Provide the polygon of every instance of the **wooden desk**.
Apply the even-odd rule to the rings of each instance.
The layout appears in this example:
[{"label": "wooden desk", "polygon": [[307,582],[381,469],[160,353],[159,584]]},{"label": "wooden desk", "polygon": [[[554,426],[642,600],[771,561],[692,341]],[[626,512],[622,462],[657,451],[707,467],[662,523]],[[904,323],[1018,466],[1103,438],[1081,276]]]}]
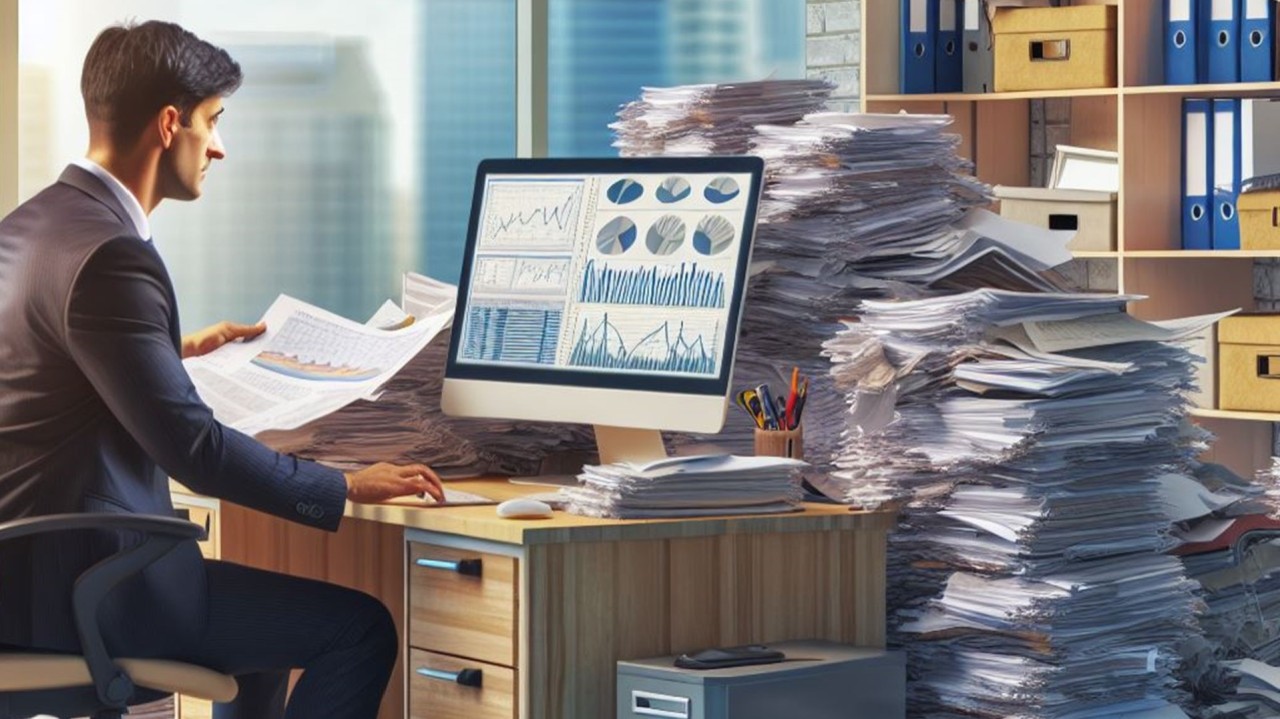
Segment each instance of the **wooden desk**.
[{"label": "wooden desk", "polygon": [[[553,519],[517,521],[497,518],[492,506],[424,508],[350,505],[339,533],[326,534],[223,503],[221,535],[223,559],[354,586],[382,598],[396,616],[405,651],[379,718],[434,717],[608,718],[614,715],[615,660],[679,653],[701,647],[814,638],[883,647],[885,627],[885,536],[894,523],[892,513],[851,512],[845,507],[806,504],[804,512],[780,516],[625,521],[592,519],[557,513]],[[452,481],[449,486],[499,499],[547,491],[497,480]],[[468,666],[483,669],[483,689],[464,687],[418,675],[420,665],[449,672]],[[478,578],[416,565],[416,559],[446,560],[482,557],[484,573]]]}]

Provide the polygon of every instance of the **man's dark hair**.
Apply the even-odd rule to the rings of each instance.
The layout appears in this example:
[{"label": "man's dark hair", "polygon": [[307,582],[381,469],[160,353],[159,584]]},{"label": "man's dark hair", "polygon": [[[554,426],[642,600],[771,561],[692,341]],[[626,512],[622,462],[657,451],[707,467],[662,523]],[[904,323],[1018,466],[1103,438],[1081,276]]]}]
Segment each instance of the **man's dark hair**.
[{"label": "man's dark hair", "polygon": [[150,21],[144,23],[110,27],[99,34],[88,51],[82,71],[81,88],[88,119],[108,124],[112,143],[128,148],[136,141],[147,122],[165,106],[172,105],[179,109],[183,126],[190,126],[190,113],[199,103],[216,96],[224,97],[234,92],[242,81],[242,70],[226,51],[200,39],[192,33],[173,23]]}]

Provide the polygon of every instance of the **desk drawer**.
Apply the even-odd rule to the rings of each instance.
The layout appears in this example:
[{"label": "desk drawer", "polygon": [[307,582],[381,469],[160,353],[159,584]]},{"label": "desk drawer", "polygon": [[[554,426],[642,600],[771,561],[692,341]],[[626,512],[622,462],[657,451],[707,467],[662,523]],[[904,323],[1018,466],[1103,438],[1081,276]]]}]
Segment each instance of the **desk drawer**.
[{"label": "desk drawer", "polygon": [[477,659],[485,662],[512,667],[516,665],[517,561],[513,557],[410,542],[409,587],[410,645],[417,648]]},{"label": "desk drawer", "polygon": [[[515,690],[517,673],[512,669],[414,649],[410,651],[409,716],[413,719],[514,719],[516,712]],[[468,686],[453,677],[465,671],[462,682],[478,681],[480,686]]]}]

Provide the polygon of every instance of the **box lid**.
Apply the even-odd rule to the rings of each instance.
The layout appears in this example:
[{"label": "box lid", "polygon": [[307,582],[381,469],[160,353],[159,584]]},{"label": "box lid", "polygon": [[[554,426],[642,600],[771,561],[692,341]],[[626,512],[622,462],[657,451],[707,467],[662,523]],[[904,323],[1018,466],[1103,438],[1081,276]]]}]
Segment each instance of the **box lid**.
[{"label": "box lid", "polygon": [[1220,344],[1246,344],[1280,346],[1280,313],[1253,313],[1232,316],[1220,320],[1218,324],[1218,340]]},{"label": "box lid", "polygon": [[1268,190],[1264,191],[1248,192],[1237,195],[1237,211],[1265,211],[1269,212],[1274,208],[1280,206],[1280,190]]},{"label": "box lid", "polygon": [[1093,5],[1089,6],[1030,8],[997,7],[992,24],[993,32],[998,35],[1016,33],[1057,34],[1087,30],[1110,30],[1116,27],[1116,5]]},{"label": "box lid", "polygon": [[996,185],[993,189],[993,194],[999,199],[1007,199],[1083,203],[1109,203],[1116,201],[1117,193],[1100,191],[1033,187],[1023,187]]}]

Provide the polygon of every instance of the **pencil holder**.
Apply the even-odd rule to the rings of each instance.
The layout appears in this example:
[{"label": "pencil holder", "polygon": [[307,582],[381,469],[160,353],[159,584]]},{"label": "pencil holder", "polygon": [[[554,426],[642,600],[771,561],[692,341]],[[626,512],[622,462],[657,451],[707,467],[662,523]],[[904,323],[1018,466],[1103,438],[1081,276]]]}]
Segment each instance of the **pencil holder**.
[{"label": "pencil holder", "polygon": [[803,424],[792,430],[773,430],[755,429],[754,443],[755,455],[760,456],[779,456],[800,459],[804,459],[803,444]]}]

